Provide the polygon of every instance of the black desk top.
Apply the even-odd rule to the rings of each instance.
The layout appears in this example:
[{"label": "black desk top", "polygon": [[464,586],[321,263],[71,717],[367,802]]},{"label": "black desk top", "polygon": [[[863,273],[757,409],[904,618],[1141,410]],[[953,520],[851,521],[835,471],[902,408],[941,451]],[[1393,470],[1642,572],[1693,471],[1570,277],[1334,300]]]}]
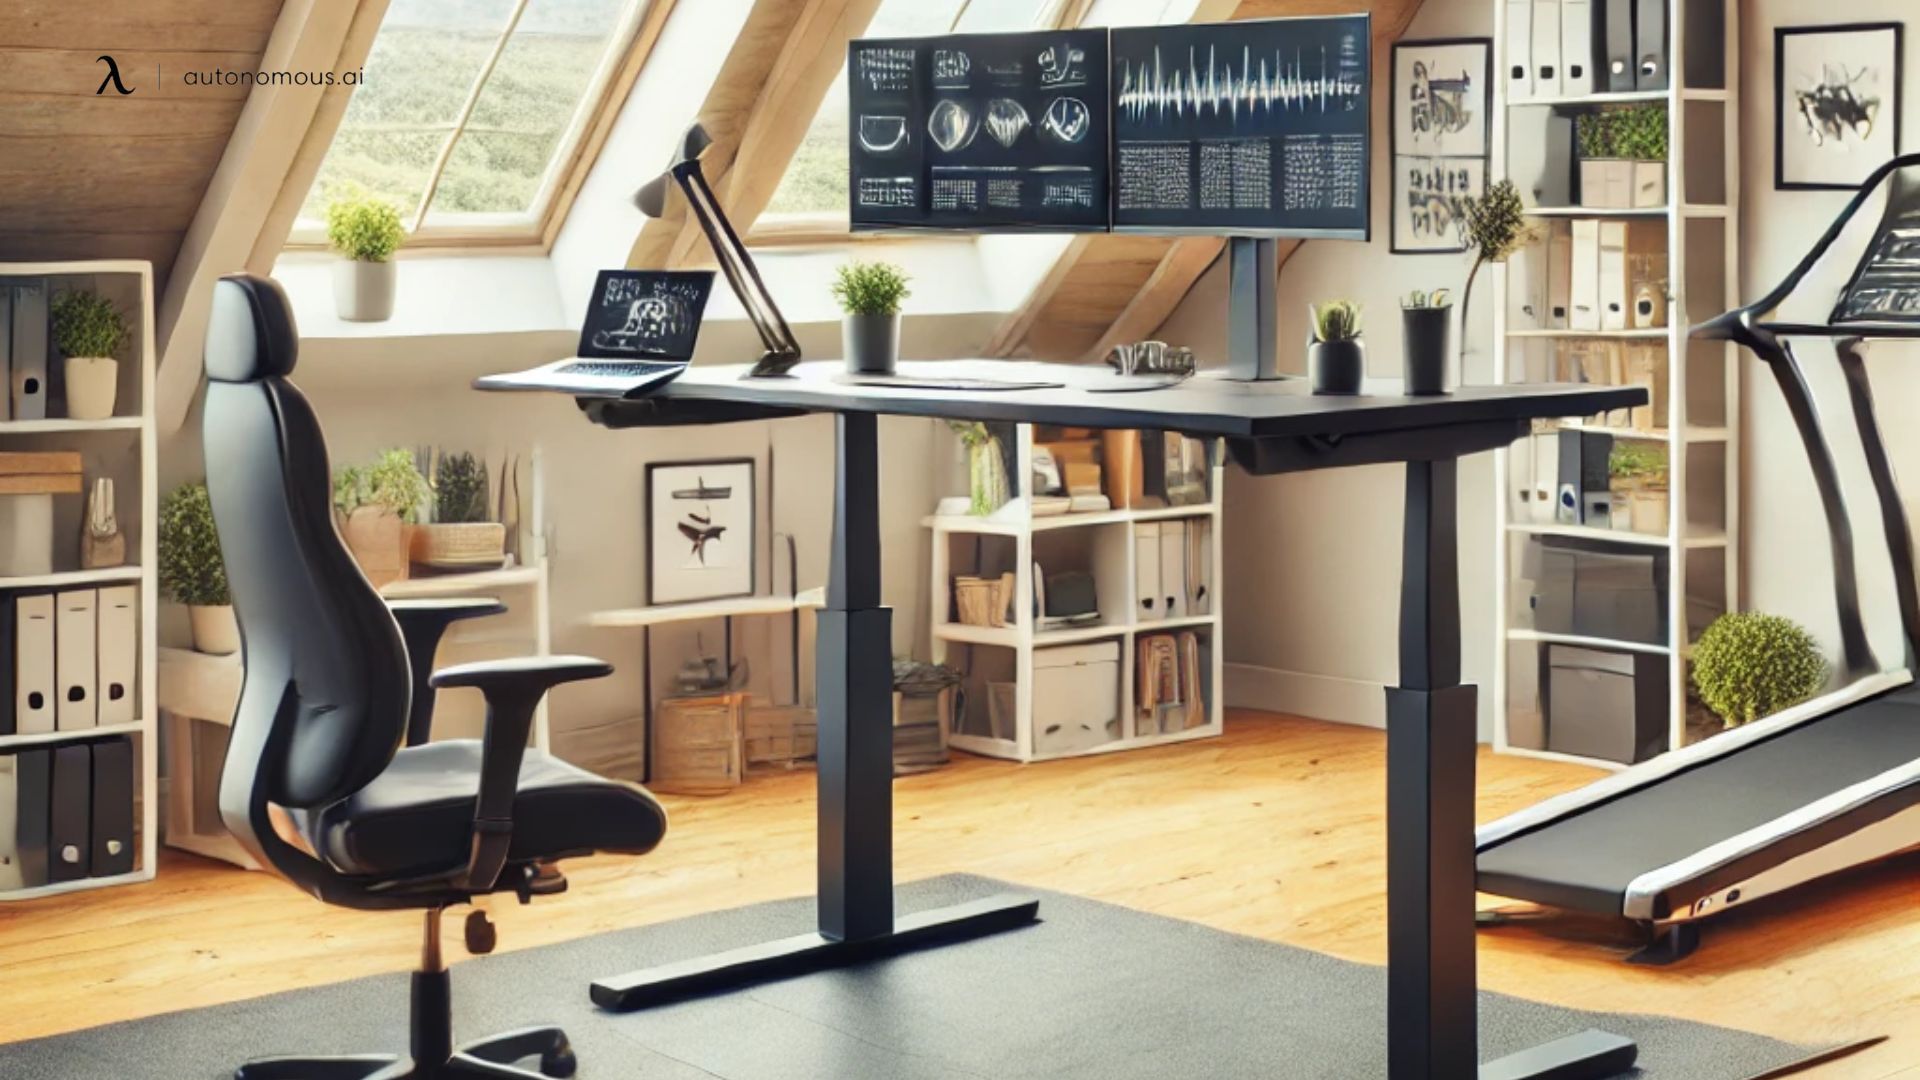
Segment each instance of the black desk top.
[{"label": "black desk top", "polygon": [[1203,374],[1172,388],[1118,393],[1088,392],[1091,387],[1127,385],[1104,366],[977,360],[900,363],[899,375],[927,377],[1045,380],[1067,384],[1064,388],[1011,390],[942,390],[851,384],[838,360],[802,363],[788,377],[740,379],[748,365],[696,366],[641,399],[581,401],[592,420],[612,427],[759,419],[819,412],[864,412],[946,419],[1040,423],[1099,428],[1143,428],[1242,438],[1329,437],[1580,416],[1648,403],[1643,388],[1553,384],[1462,387],[1445,396],[1402,396],[1398,380],[1369,380],[1367,394],[1350,397],[1312,395],[1304,378],[1255,384],[1228,381]]}]

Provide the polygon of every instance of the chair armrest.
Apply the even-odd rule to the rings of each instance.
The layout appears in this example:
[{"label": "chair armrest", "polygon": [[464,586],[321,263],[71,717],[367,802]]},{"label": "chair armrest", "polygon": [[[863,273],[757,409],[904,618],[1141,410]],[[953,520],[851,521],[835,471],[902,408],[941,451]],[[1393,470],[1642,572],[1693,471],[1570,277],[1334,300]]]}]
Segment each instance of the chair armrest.
[{"label": "chair armrest", "polygon": [[476,662],[443,669],[432,674],[430,683],[434,688],[469,687],[480,689],[487,702],[480,782],[475,807],[469,864],[464,884],[470,890],[487,891],[493,889],[506,863],[511,845],[514,801],[535,710],[547,691],[562,683],[611,675],[613,666],[595,658],[579,656],[551,656]]},{"label": "chair armrest", "polygon": [[508,608],[494,598],[459,598],[455,599],[405,599],[388,601],[388,606],[400,628],[409,659],[412,688],[412,696],[405,744],[410,747],[424,744],[429,739],[435,696],[428,682],[439,643],[450,625],[458,621],[501,614]]}]

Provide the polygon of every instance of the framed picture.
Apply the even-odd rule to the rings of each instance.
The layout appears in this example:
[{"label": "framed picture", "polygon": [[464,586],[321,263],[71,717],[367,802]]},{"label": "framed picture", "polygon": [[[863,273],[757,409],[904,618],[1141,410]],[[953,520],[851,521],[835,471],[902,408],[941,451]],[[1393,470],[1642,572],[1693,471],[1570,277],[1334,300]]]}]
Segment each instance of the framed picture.
[{"label": "framed picture", "polygon": [[1899,153],[1903,24],[1890,22],[1782,28],[1775,29],[1775,188],[1783,190],[1855,190],[1874,169]]},{"label": "framed picture", "polygon": [[744,458],[649,464],[646,470],[646,534],[648,541],[647,603],[651,605],[753,595],[756,585],[757,524],[754,460]]},{"label": "framed picture", "polygon": [[1466,250],[1460,228],[1463,199],[1484,193],[1490,137],[1491,38],[1459,38],[1395,43],[1392,53],[1392,123],[1390,157],[1392,165],[1391,251],[1396,254],[1457,253]]}]

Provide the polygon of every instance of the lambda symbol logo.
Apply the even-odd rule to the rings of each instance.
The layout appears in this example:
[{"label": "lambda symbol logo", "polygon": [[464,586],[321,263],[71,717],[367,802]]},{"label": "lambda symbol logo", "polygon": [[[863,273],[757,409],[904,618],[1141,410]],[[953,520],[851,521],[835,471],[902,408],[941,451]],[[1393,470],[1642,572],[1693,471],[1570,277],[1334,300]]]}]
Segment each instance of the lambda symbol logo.
[{"label": "lambda symbol logo", "polygon": [[115,59],[110,55],[103,55],[97,58],[97,62],[105,62],[108,66],[108,71],[96,92],[96,96],[103,94],[110,83],[120,95],[128,95],[135,92],[124,85]]}]

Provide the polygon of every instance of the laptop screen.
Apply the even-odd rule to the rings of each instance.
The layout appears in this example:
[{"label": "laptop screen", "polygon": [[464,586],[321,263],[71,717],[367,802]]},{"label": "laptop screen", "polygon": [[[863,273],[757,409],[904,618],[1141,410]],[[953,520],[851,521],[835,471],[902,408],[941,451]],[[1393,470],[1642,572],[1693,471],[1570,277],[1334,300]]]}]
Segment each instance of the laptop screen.
[{"label": "laptop screen", "polygon": [[710,271],[604,270],[597,277],[578,342],[577,355],[583,358],[633,360],[691,360],[714,276]]}]

